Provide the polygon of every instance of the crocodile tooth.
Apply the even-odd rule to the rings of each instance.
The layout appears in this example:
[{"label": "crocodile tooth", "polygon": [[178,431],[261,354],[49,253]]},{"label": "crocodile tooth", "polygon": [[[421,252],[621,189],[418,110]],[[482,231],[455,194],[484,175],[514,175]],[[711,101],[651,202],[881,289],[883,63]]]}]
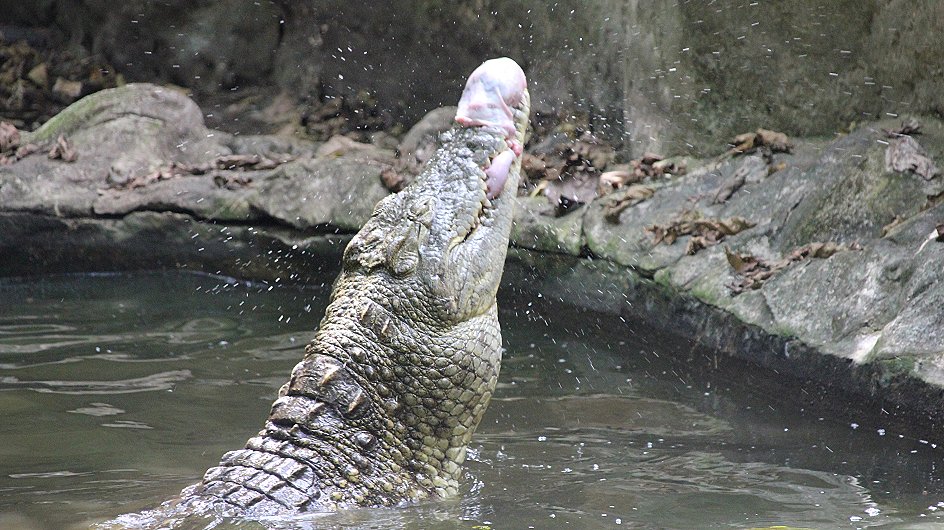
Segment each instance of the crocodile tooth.
[{"label": "crocodile tooth", "polygon": [[338,372],[342,368],[338,365],[330,365],[326,370],[319,383],[320,386],[324,386],[336,377]]},{"label": "crocodile tooth", "polygon": [[357,393],[347,408],[347,414],[351,414],[358,408],[365,403],[364,391],[358,389]]},{"label": "crocodile tooth", "polygon": [[287,382],[281,386],[278,392],[278,397],[283,397],[287,396],[291,386],[290,382]]}]

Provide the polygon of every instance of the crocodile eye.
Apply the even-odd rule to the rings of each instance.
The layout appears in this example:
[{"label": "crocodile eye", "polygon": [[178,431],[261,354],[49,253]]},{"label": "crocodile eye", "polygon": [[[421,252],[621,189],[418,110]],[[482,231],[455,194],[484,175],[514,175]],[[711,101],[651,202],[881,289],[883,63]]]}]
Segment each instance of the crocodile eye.
[{"label": "crocodile eye", "polygon": [[431,197],[424,197],[413,202],[410,207],[410,219],[417,221],[428,227],[432,220],[432,215],[434,208],[435,199]]}]

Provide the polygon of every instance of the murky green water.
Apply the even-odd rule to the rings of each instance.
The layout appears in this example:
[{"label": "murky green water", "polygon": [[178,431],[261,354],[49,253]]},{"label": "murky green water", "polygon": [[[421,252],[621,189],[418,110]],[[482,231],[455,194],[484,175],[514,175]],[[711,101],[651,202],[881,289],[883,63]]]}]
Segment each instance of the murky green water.
[{"label": "murky green water", "polygon": [[[368,510],[273,524],[282,528],[745,528],[776,525],[815,528],[932,528],[943,522],[944,486],[939,478],[943,439],[929,439],[878,410],[848,405],[849,399],[779,380],[726,360],[717,369],[712,356],[676,339],[638,329],[615,318],[576,312],[504,294],[502,318],[507,349],[499,389],[472,446],[463,498],[396,510]],[[0,283],[0,528],[66,528],[153,506],[196,480],[223,452],[238,447],[259,428],[277,389],[298,359],[324,309],[328,286],[304,289],[230,283],[219,279],[178,273],[55,277]]]}]

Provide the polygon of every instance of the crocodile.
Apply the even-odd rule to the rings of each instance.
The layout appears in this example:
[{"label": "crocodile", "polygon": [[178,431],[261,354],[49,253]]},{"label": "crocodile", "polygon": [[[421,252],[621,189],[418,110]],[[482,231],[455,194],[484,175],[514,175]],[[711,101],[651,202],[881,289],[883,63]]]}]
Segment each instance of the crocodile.
[{"label": "crocodile", "polygon": [[334,511],[358,507],[394,506],[457,495],[468,444],[495,390],[501,359],[501,340],[496,298],[508,245],[530,102],[523,70],[510,58],[487,60],[470,75],[459,103],[454,127],[442,135],[442,145],[411,185],[379,201],[371,217],[349,243],[324,316],[303,357],[280,390],[262,430],[241,449],[226,453],[203,479],[157,509],[116,520],[119,526],[175,526],[166,522],[193,516],[256,518]]}]

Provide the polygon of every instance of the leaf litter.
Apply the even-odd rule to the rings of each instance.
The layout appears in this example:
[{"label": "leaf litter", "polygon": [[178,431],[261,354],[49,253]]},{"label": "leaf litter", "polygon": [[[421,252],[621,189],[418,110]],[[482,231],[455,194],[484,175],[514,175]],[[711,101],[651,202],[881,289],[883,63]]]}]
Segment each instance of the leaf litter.
[{"label": "leaf litter", "polygon": [[23,138],[20,131],[10,122],[0,122],[0,165],[10,165],[34,153],[48,148],[47,155],[50,160],[61,160],[68,163],[75,162],[78,158],[78,152],[74,147],[63,135],[59,135],[54,142],[41,144],[29,143],[21,143]]},{"label": "leaf litter", "polygon": [[754,226],[757,224],[742,217],[736,216],[724,219],[720,218],[706,218],[698,210],[686,210],[666,224],[649,226],[645,230],[653,235],[653,245],[661,244],[672,245],[678,238],[688,235],[693,236],[688,240],[685,253],[692,256],[700,250],[716,245],[727,237],[737,234]]},{"label": "leaf litter", "polygon": [[769,260],[750,254],[745,254],[733,252],[725,245],[724,249],[727,260],[737,278],[731,283],[726,285],[733,297],[748,290],[755,290],[760,288],[773,276],[792,265],[808,259],[826,259],[838,252],[850,250],[861,250],[861,245],[854,243],[850,245],[845,245],[833,242],[815,242],[796,248],[785,257],[779,260]]}]

